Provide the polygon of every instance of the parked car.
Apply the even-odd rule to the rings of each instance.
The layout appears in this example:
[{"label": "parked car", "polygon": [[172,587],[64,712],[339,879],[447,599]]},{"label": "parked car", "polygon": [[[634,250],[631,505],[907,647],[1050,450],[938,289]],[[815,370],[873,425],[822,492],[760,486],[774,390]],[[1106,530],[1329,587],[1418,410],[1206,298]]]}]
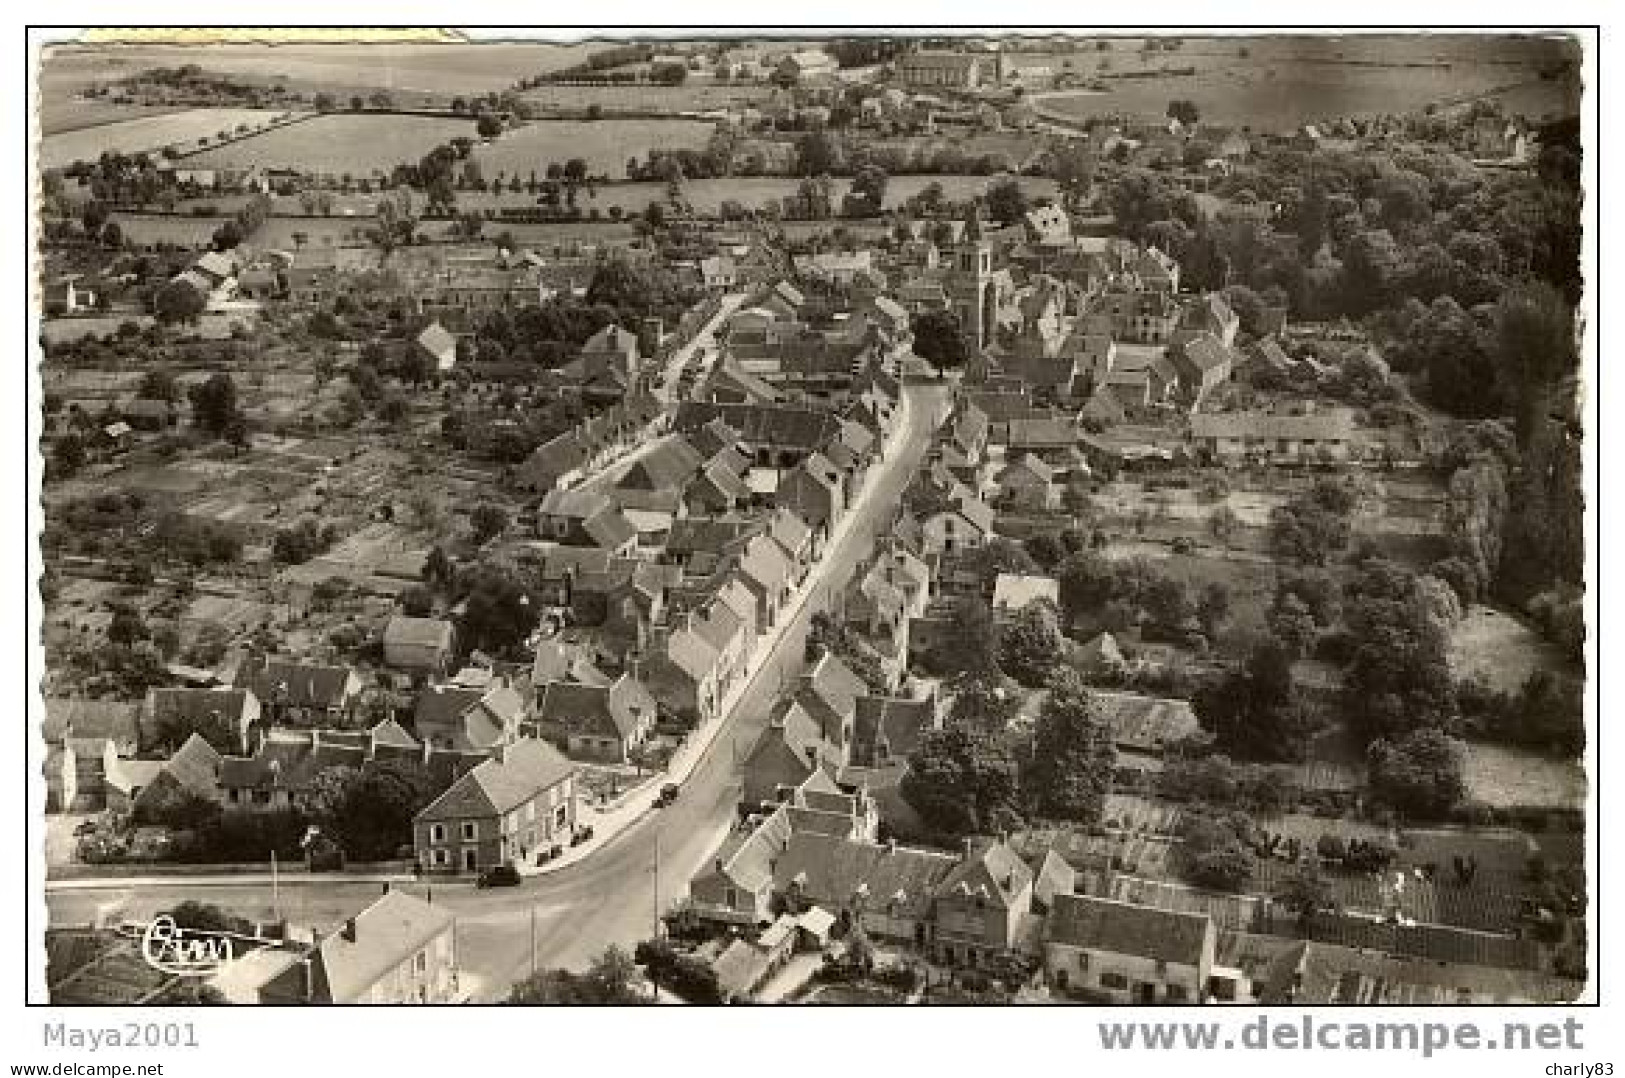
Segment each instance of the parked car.
[{"label": "parked car", "polygon": [[563,848],[560,844],[555,844],[549,848],[549,855],[550,859],[555,859],[561,857],[563,853]]},{"label": "parked car", "polygon": [[590,825],[584,825],[575,829],[571,838],[571,846],[579,845],[590,840],[594,837],[594,828]]},{"label": "parked car", "polygon": [[484,871],[477,879],[476,886],[482,888],[517,886],[521,881],[520,874],[514,866],[507,864],[501,864]]},{"label": "parked car", "polygon": [[661,789],[655,801],[655,807],[664,807],[676,801],[680,794],[680,787],[674,783],[667,783]]},{"label": "parked car", "polygon": [[553,855],[550,849],[546,848],[542,848],[537,851],[535,859],[536,865],[543,865],[552,859]]}]

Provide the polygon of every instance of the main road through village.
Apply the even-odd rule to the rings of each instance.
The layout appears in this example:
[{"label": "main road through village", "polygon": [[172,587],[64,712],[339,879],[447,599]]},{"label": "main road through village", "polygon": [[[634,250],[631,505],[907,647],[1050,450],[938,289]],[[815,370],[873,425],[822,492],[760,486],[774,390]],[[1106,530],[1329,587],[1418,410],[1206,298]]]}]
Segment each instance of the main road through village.
[{"label": "main road through village", "polygon": [[[945,385],[907,385],[908,419],[903,438],[872,474],[854,507],[852,525],[816,568],[818,585],[759,668],[714,741],[686,781],[679,801],[654,811],[582,861],[509,889],[476,891],[468,881],[395,884],[457,911],[459,963],[477,986],[472,997],[483,1002],[502,999],[509,985],[535,966],[580,968],[611,943],[628,947],[653,933],[657,910],[668,908],[685,894],[687,883],[736,819],[740,760],[768,721],[773,702],[801,671],[810,616],[830,607],[872,549],[877,532],[888,526],[901,496],[924,455],[948,397]],[[153,880],[111,882],[105,887],[47,888],[47,903],[52,924],[90,923],[101,909],[116,907],[125,917],[146,918],[188,899],[205,901],[260,920],[279,914],[292,922],[331,927],[363,906],[382,889],[379,883],[302,876],[289,876],[274,899],[267,884]]]}]

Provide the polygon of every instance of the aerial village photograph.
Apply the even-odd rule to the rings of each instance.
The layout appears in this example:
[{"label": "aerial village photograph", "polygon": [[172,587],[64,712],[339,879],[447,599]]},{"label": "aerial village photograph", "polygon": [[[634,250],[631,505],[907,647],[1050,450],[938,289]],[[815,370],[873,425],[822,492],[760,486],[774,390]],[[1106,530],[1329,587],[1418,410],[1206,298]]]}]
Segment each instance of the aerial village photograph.
[{"label": "aerial village photograph", "polygon": [[34,50],[32,439],[39,473],[30,769],[44,778],[26,824],[43,866],[39,1001],[60,1005],[292,1004],[1357,1005],[1573,1003],[1594,980],[1588,794],[1584,335],[1581,40],[1562,32],[1043,33],[714,31],[553,41],[539,28],[531,41],[186,45],[61,42]]}]

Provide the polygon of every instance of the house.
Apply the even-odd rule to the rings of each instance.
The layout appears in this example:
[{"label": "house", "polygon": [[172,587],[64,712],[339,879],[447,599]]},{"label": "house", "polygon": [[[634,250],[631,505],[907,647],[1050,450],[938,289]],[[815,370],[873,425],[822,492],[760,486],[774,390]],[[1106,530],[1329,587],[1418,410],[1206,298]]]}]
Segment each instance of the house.
[{"label": "house", "polygon": [[[302,805],[322,771],[332,767],[362,768],[372,759],[373,737],[366,731],[312,729],[307,731],[273,730],[263,739],[253,757],[223,756],[218,777],[222,807],[229,811],[274,811]],[[423,755],[420,747],[414,757],[421,762]]]},{"label": "house", "polygon": [[419,864],[428,871],[476,873],[497,865],[526,861],[537,851],[566,841],[575,828],[577,807],[576,766],[544,740],[524,739],[500,746],[492,756],[464,774],[418,814],[414,822],[414,844]]},{"label": "house", "polygon": [[1119,677],[1127,671],[1128,663],[1115,638],[1110,632],[1102,631],[1081,645],[1075,653],[1074,664],[1086,677],[1112,680]]},{"label": "house", "polygon": [[385,665],[395,669],[423,675],[443,674],[452,659],[454,632],[451,622],[440,619],[398,615],[390,618],[385,627],[382,640]]},{"label": "house", "polygon": [[992,605],[996,615],[1010,616],[1020,612],[1035,602],[1047,602],[1059,609],[1059,584],[1053,577],[1000,572],[996,578]]},{"label": "house", "polygon": [[936,896],[957,862],[953,855],[864,840],[844,835],[805,830],[792,833],[773,865],[773,888],[791,909],[821,908],[836,914],[840,921],[860,926],[872,938],[918,946],[926,945],[932,929]]},{"label": "house", "polygon": [[524,698],[503,679],[490,676],[487,672],[470,670],[449,684],[427,686],[417,698],[413,716],[414,734],[420,741],[436,748],[464,751],[485,751],[517,739],[527,715]]},{"label": "house", "polygon": [[1070,217],[1060,205],[1052,202],[1035,207],[1027,212],[1022,220],[1029,239],[1035,243],[1057,244],[1071,242],[1071,224]]},{"label": "house", "polygon": [[820,737],[835,747],[845,757],[853,736],[853,722],[858,700],[868,694],[868,685],[833,652],[824,651],[803,674],[794,699],[817,724]]},{"label": "house", "polygon": [[953,504],[930,513],[922,519],[924,554],[936,555],[983,546],[992,535],[995,516],[994,510],[975,497],[962,498]]},{"label": "house", "polygon": [[97,811],[107,805],[107,770],[117,766],[117,759],[134,755],[139,746],[139,704],[54,697],[45,699],[46,712],[42,731],[46,744],[47,812]]},{"label": "house", "polygon": [[835,745],[823,737],[818,722],[799,701],[792,699],[779,702],[767,726],[752,744],[742,763],[740,805],[746,808],[778,804],[820,769],[840,766],[842,755]]},{"label": "house", "polygon": [[895,64],[896,79],[905,87],[923,90],[937,88],[970,89],[980,86],[985,81],[996,81],[996,60],[971,53],[930,50],[919,50],[900,57]]},{"label": "house", "polygon": [[1131,349],[1119,349],[1112,368],[1105,376],[1101,385],[1123,408],[1144,408],[1168,402],[1179,385],[1180,371],[1161,349],[1137,348]]},{"label": "house", "polygon": [[1026,920],[1032,911],[1033,872],[1005,841],[986,839],[967,839],[965,853],[937,889],[927,950],[933,957],[950,965],[976,966],[1017,949]]},{"label": "house", "polygon": [[169,401],[138,398],[119,404],[118,413],[130,427],[136,430],[153,432],[171,429],[179,426],[181,411],[179,406]]},{"label": "house", "polygon": [[267,721],[273,725],[318,726],[344,726],[362,687],[359,675],[349,667],[307,663],[289,659],[268,657],[258,661],[250,660],[237,670],[236,686],[252,689],[260,701]]},{"label": "house", "polygon": [[588,398],[603,401],[617,400],[626,395],[638,373],[640,355],[637,335],[611,322],[582,345],[579,360],[582,382]]},{"label": "house", "polygon": [[818,557],[845,508],[845,480],[842,471],[823,454],[815,452],[781,479],[774,497],[776,507],[794,514],[812,529],[814,555]]},{"label": "house", "polygon": [[207,740],[195,732],[166,760],[105,758],[106,806],[113,811],[140,816],[169,805],[179,798],[194,798],[218,803],[221,799],[220,777],[223,757]]},{"label": "house", "polygon": [[[456,945],[456,918],[450,910],[399,890],[390,890],[348,920],[337,931],[319,938],[305,955],[297,955],[276,947],[294,961],[282,965],[250,995],[232,1001],[267,1004],[318,1004],[431,1005],[455,1003],[461,998]],[[230,984],[240,981],[229,973],[232,962],[215,975]],[[235,961],[249,961],[264,951],[254,951]]]},{"label": "house", "polygon": [[1089,696],[1110,733],[1117,752],[1117,767],[1141,770],[1160,770],[1165,749],[1185,738],[1198,734],[1201,728],[1189,701],[1151,696],[1130,692],[1089,690]]},{"label": "house", "polygon": [[569,546],[597,547],[608,551],[614,556],[628,556],[637,542],[638,530],[607,496],[594,492],[552,489],[547,492],[537,510],[537,530],[541,537]]},{"label": "house", "polygon": [[1297,364],[1282,348],[1278,336],[1270,335],[1259,340],[1247,347],[1243,355],[1243,366],[1256,377],[1261,373],[1278,379],[1288,377],[1292,374]]},{"label": "house", "polygon": [[763,631],[775,624],[795,585],[789,557],[778,544],[766,535],[759,535],[748,540],[736,564],[734,577],[749,590],[755,601],[755,624]]},{"label": "house", "polygon": [[838,68],[835,58],[828,53],[821,50],[801,50],[793,53],[783,58],[775,69],[775,74],[779,79],[792,83],[804,82],[822,78],[833,77]]},{"label": "house", "polygon": [[1239,318],[1220,293],[1209,292],[1187,307],[1181,321],[1182,328],[1213,335],[1227,348],[1234,347],[1236,335],[1240,326]]},{"label": "house", "polygon": [[1056,480],[1056,470],[1032,453],[1027,451],[1003,468],[996,478],[1000,491],[1000,498],[1004,505],[1013,509],[1030,512],[1045,512],[1059,507],[1061,490]]},{"label": "house", "polygon": [[715,717],[721,698],[718,684],[720,651],[690,625],[685,623],[672,629],[652,645],[651,654],[643,664],[641,674],[644,684],[660,705],[688,727],[696,727]]},{"label": "house", "polygon": [[657,718],[657,702],[640,681],[625,672],[607,686],[559,681],[539,686],[535,709],[537,734],[562,748],[569,757],[625,765],[646,741]]},{"label": "house", "polygon": [[192,733],[207,731],[207,738],[216,746],[247,754],[265,727],[260,700],[251,689],[165,688],[149,690],[144,715],[147,738],[142,747],[147,748],[154,744],[176,745]]},{"label": "house", "polygon": [[766,926],[772,920],[776,892],[781,898],[779,870],[786,846],[796,834],[806,833],[873,842],[878,824],[872,802],[865,795],[843,793],[825,767],[815,767],[796,785],[785,788],[765,814],[753,815],[724,839],[712,856],[709,867],[696,874],[689,884],[690,907],[697,916],[716,923],[735,926]]},{"label": "house", "polygon": [[455,337],[437,321],[430,323],[414,340],[413,346],[420,354],[424,355],[437,371],[446,372],[454,369],[457,359],[457,343]]},{"label": "house", "polygon": [[1212,970],[1218,934],[1209,915],[1160,909],[1086,895],[1055,894],[1046,918],[1044,936],[1044,967],[1048,981],[1058,989],[1117,1004],[1204,1003]]},{"label": "house", "polygon": [[81,286],[82,274],[66,274],[45,283],[43,290],[43,309],[48,316],[69,315],[94,308],[96,301],[94,292]]},{"label": "house", "polygon": [[1204,458],[1215,463],[1227,463],[1245,460],[1275,463],[1325,463],[1348,460],[1353,418],[1347,409],[1338,408],[1298,415],[1259,413],[1198,413],[1191,417],[1190,437],[1193,445]]},{"label": "house", "polygon": [[556,436],[535,449],[515,471],[515,480],[520,489],[536,492],[564,489],[579,481],[587,471],[595,452],[584,439],[578,428],[573,428]]},{"label": "house", "polygon": [[1178,346],[1169,348],[1169,357],[1177,369],[1181,390],[1190,401],[1200,403],[1213,388],[1229,380],[1233,374],[1236,358],[1234,351],[1215,335],[1204,331],[1183,341]]},{"label": "house", "polygon": [[856,701],[850,763],[855,767],[877,770],[906,766],[907,759],[915,750],[924,734],[939,727],[939,716],[935,701],[928,699],[918,700],[879,696],[863,696]]},{"label": "house", "polygon": [[798,586],[806,577],[814,561],[812,529],[794,512],[786,508],[773,511],[766,534],[783,552],[790,566],[792,586]]}]

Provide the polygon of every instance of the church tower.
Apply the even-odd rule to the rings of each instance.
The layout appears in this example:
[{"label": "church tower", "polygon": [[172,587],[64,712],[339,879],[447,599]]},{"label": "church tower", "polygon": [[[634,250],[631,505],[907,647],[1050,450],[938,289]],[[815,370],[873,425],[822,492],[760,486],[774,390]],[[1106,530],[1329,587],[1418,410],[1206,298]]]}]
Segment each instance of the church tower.
[{"label": "church tower", "polygon": [[951,292],[953,303],[968,345],[974,351],[987,347],[992,338],[996,316],[996,298],[992,265],[992,245],[983,238],[979,207],[974,207],[966,220],[961,240],[955,245]]}]

